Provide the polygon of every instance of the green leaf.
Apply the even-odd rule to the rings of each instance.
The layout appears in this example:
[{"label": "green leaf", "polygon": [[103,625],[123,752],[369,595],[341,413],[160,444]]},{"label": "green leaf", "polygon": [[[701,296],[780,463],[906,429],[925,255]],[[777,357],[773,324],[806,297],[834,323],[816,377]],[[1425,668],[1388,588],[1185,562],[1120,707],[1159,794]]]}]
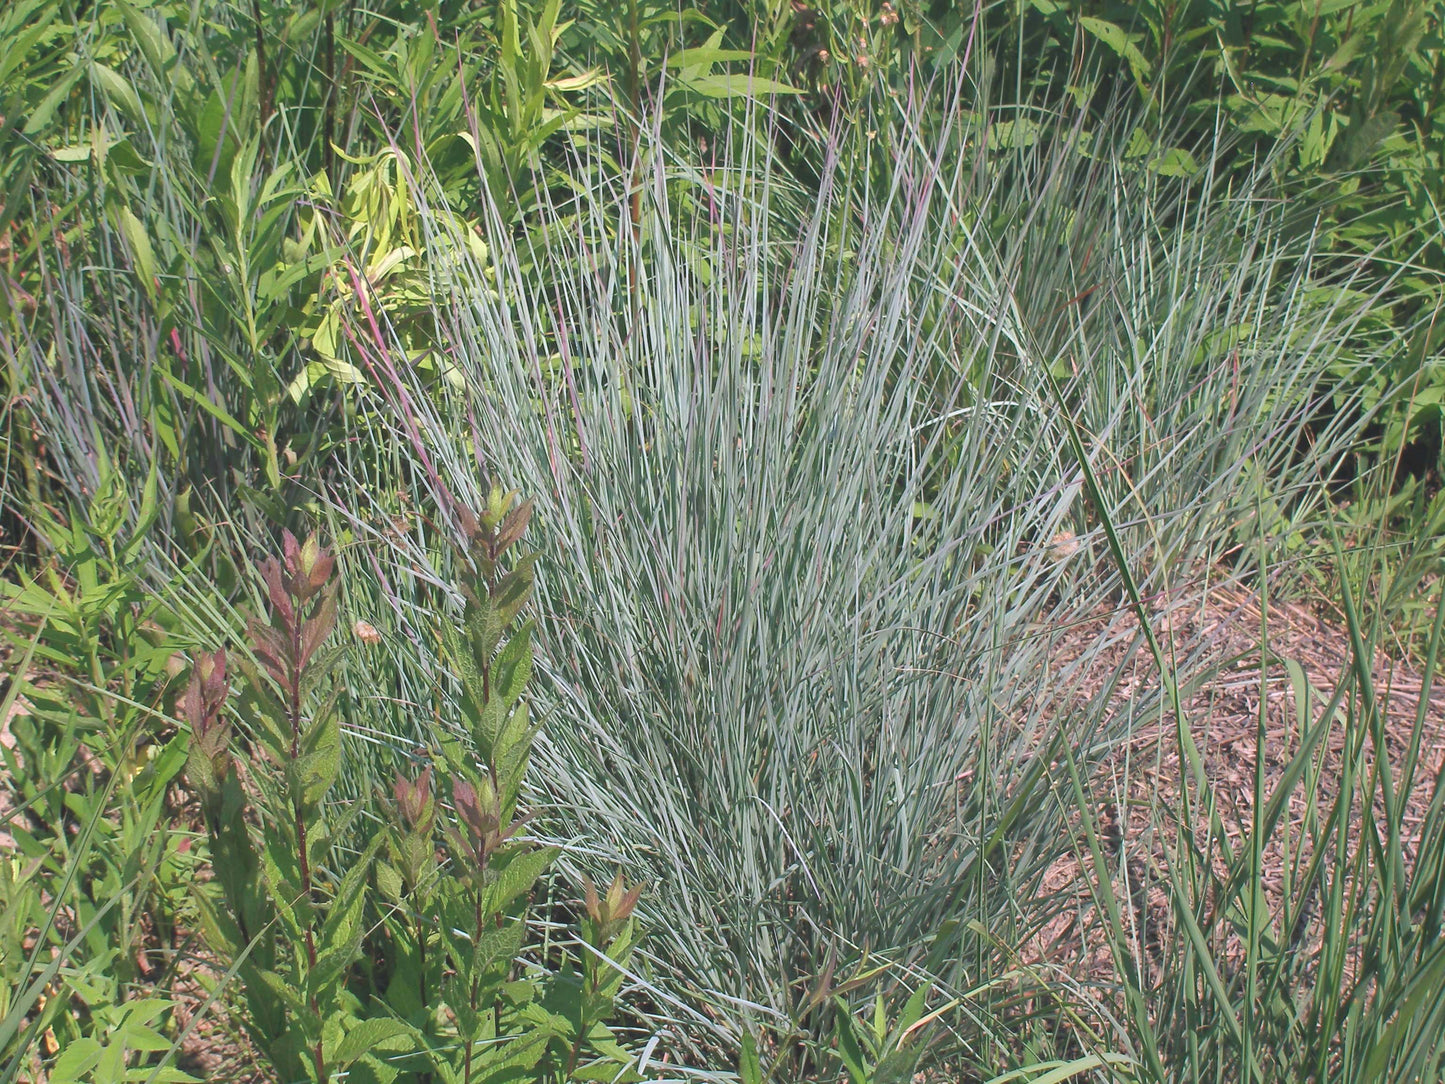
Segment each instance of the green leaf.
[{"label": "green leaf", "polygon": [[310,998],[321,1004],[329,1004],[334,993],[333,986],[343,977],[350,966],[361,954],[361,932],[354,928],[342,928],[334,938],[323,941],[318,949],[316,965],[306,973],[307,992]]},{"label": "green leaf", "polygon": [[500,963],[509,964],[520,953],[525,931],[525,924],[518,920],[504,922],[503,926],[486,929],[473,943],[467,960],[471,977],[480,978],[485,971]]},{"label": "green leaf", "polygon": [[706,73],[715,65],[721,63],[750,61],[754,57],[746,50],[723,49],[720,44],[723,37],[723,30],[717,30],[703,46],[682,49],[669,55],[666,60],[666,66],[679,69],[686,79],[691,71],[700,74]]},{"label": "green leaf", "polygon": [[327,1059],[340,1067],[344,1067],[366,1054],[380,1050],[390,1053],[408,1053],[425,1048],[423,1038],[413,1026],[404,1021],[393,1018],[373,1018],[350,1025],[345,1035]]},{"label": "green leaf", "polygon": [[[138,561],[145,536],[156,519],[159,509],[157,497],[158,484],[159,456],[151,456],[147,476],[142,488],[141,501],[136,520],[123,552],[124,560],[129,567]],[[153,412],[152,417],[152,430],[157,429]]]},{"label": "green leaf", "polygon": [[531,648],[532,622],[527,622],[505,644],[493,664],[494,689],[499,696],[504,708],[508,708],[519,699],[531,675],[533,661]]},{"label": "green leaf", "polygon": [[477,703],[469,696],[471,732],[476,754],[484,762],[491,762],[494,755],[496,742],[504,721],[502,703],[499,697],[494,696],[488,701]]},{"label": "green leaf", "polygon": [[990,143],[1004,149],[1018,149],[1032,147],[1038,143],[1043,133],[1043,126],[1037,121],[1026,117],[1012,120],[1001,121],[991,125],[988,130],[988,136]]},{"label": "green leaf", "polygon": [[326,937],[341,933],[345,925],[358,926],[365,902],[364,894],[372,862],[385,839],[383,834],[377,832],[343,877],[332,902],[326,930]]},{"label": "green leaf", "polygon": [[95,155],[95,147],[90,144],[79,144],[71,146],[52,149],[50,154],[55,161],[68,164],[77,163],[83,161],[88,161]]},{"label": "green leaf", "polygon": [[68,98],[83,74],[83,69],[74,68],[49,91],[29,117],[23,129],[24,134],[30,136],[41,136],[50,125],[59,106]]},{"label": "green leaf", "polygon": [[1124,30],[1116,24],[1091,16],[1081,16],[1078,21],[1080,26],[1126,62],[1137,84],[1141,89],[1145,87],[1150,66],[1149,62]]},{"label": "green leaf", "polygon": [[[1134,1060],[1123,1055],[1108,1053],[1087,1055],[1067,1062],[1051,1061],[1006,1073],[991,1079],[987,1084],[1004,1084],[1016,1080],[1023,1084],[1061,1084],[1087,1073],[1103,1069],[1111,1069],[1126,1072],[1136,1064]],[[1041,1069],[1046,1071],[1037,1076],[1026,1076],[1026,1074]]]},{"label": "green leaf", "polygon": [[896,1022],[897,1041],[896,1046],[901,1049],[907,1032],[922,1019],[927,997],[930,987],[926,985],[921,985],[910,996]]},{"label": "green leaf", "polygon": [[755,1037],[750,1033],[744,1033],[738,1071],[741,1084],[763,1084],[763,1076]]},{"label": "green leaf", "polygon": [[[0,86],[5,85],[16,71],[32,58],[27,55],[41,39],[51,32],[56,16],[60,11],[59,5],[45,4],[46,11],[41,11],[41,4],[33,0],[29,3],[16,3],[10,10],[11,19],[4,23],[0,23],[0,34],[4,34],[6,39],[0,49]],[[17,35],[13,34],[14,29],[21,26],[28,27]]]},{"label": "green leaf", "polygon": [[203,886],[196,885],[192,894],[198,913],[200,931],[206,944],[226,957],[234,958],[240,951],[240,933],[231,917],[218,911]]},{"label": "green leaf", "polygon": [[404,892],[404,884],[400,872],[388,862],[379,862],[376,867],[376,879],[378,889],[386,900],[394,905],[401,903]]},{"label": "green leaf", "polygon": [[490,739],[491,744],[486,750],[489,760],[495,764],[505,795],[504,800],[510,803],[519,794],[531,749],[537,730],[529,724],[530,715],[528,706],[524,701],[508,716]]},{"label": "green leaf", "polygon": [[552,1035],[544,1029],[537,1029],[509,1041],[490,1045],[481,1048],[484,1052],[480,1068],[472,1077],[473,1084],[520,1084],[525,1078],[517,1069],[530,1070],[536,1066],[545,1052]]},{"label": "green leaf", "polygon": [[683,85],[692,92],[711,98],[723,99],[742,98],[754,98],[770,95],[793,95],[803,93],[800,89],[779,81],[748,74],[704,74],[685,81]]},{"label": "green leaf", "polygon": [[156,260],[151,242],[144,225],[128,206],[122,205],[117,212],[117,223],[131,250],[136,272],[148,297],[154,302],[156,293]]},{"label": "green leaf", "polygon": [[296,1015],[309,1015],[309,1009],[300,991],[293,988],[284,977],[273,971],[262,969],[255,973],[268,992]]},{"label": "green leaf", "polygon": [[175,79],[185,74],[183,69],[173,69],[171,63],[176,57],[176,50],[167,32],[151,17],[142,14],[127,3],[121,2],[116,5],[120,11],[128,29],[139,46],[154,76],[160,79]]},{"label": "green leaf", "polygon": [[517,898],[530,891],[540,876],[556,858],[558,850],[552,847],[544,847],[516,855],[498,871],[497,879],[489,888],[483,908],[493,913],[506,912]]},{"label": "green leaf", "polygon": [[104,1052],[101,1043],[91,1036],[84,1036],[67,1044],[66,1050],[62,1051],[51,1068],[47,1078],[53,1084],[74,1084],[98,1064]]},{"label": "green leaf", "polygon": [[498,614],[499,626],[503,628],[512,621],[530,597],[532,591],[534,575],[534,566],[539,555],[533,552],[518,560],[512,571],[497,584],[495,599]]},{"label": "green leaf", "polygon": [[622,1067],[627,1059],[609,1058],[595,1060],[580,1066],[573,1072],[571,1079],[580,1082],[609,1082],[609,1084],[624,1084],[629,1080],[639,1080],[644,1079],[634,1074],[628,1074]]},{"label": "green leaf", "polygon": [[231,432],[257,449],[264,449],[264,444],[252,431],[250,427],[245,426],[235,418],[219,403],[206,394],[192,387],[165,370],[161,370],[161,376],[177,393],[224,424]]},{"label": "green leaf", "polygon": [[840,998],[834,998],[837,1005],[837,1013],[835,1031],[837,1039],[839,1056],[843,1061],[854,1084],[869,1084],[869,1076],[857,1038],[852,1017],[846,1002]]},{"label": "green leaf", "polygon": [[321,722],[322,729],[315,739],[315,745],[312,751],[301,756],[295,763],[296,777],[301,785],[303,802],[313,805],[321,800],[334,784],[339,774],[341,763],[341,746],[339,728],[333,715]]},{"label": "green leaf", "polygon": [[1192,177],[1198,173],[1199,167],[1192,154],[1181,148],[1174,147],[1168,149],[1150,161],[1149,169],[1159,175],[1169,177]]},{"label": "green leaf", "polygon": [[91,79],[102,91],[108,100],[117,105],[130,121],[138,127],[144,126],[148,120],[142,107],[140,97],[130,82],[114,70],[101,63],[91,63],[90,68]]}]

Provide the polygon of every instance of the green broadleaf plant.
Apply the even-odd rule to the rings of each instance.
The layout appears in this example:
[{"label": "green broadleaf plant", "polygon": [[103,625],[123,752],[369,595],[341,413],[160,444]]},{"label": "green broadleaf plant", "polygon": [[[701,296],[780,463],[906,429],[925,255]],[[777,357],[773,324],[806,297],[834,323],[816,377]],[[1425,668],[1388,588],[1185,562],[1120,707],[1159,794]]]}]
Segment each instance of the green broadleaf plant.
[{"label": "green broadleaf plant", "polygon": [[516,621],[531,595],[535,555],[506,559],[526,527],[532,508],[495,486],[481,515],[460,514],[470,574],[462,586],[466,606],[460,628],[445,640],[446,657],[464,688],[462,728],[416,776],[397,773],[380,826],[355,851],[340,842],[355,838],[362,817],[337,813],[327,800],[342,760],[341,726],[331,678],[341,654],[326,646],[338,609],[333,555],[316,543],[284,535],[284,559],[261,564],[271,614],[248,625],[255,665],[241,664],[244,731],[264,755],[244,778],[231,749],[239,733],[224,716],[230,688],[224,651],[199,659],[182,706],[193,733],[186,775],[202,797],[222,907],[203,896],[202,908],[211,942],[237,964],[251,1014],[252,1038],[285,1079],[326,1081],[345,1070],[348,1080],[450,1082],[641,1080],[607,1023],[638,937],[632,913],[640,891],[618,877],[602,897],[588,884],[580,933],[580,962],[568,960],[548,978],[536,960],[522,968],[530,895],[558,852],[524,837],[520,799],[535,727],[522,697],[531,668],[531,625]]},{"label": "green broadleaf plant", "polygon": [[0,745],[0,775],[6,798],[0,824],[0,1084],[15,1080],[123,1080],[158,1072],[157,1080],[191,1079],[173,1068],[153,1070],[174,1003],[167,994],[193,858],[188,834],[164,830],[169,820],[169,788],[184,762],[183,742],[166,725],[163,709],[174,671],[170,614],[159,593],[136,572],[135,556],[154,523],[157,475],[153,466],[135,502],[128,497],[116,463],[101,457],[93,494],[85,505],[35,516],[32,529],[50,557],[37,567],[0,583],[7,625],[0,635],[14,650],[0,703],[7,741]]}]

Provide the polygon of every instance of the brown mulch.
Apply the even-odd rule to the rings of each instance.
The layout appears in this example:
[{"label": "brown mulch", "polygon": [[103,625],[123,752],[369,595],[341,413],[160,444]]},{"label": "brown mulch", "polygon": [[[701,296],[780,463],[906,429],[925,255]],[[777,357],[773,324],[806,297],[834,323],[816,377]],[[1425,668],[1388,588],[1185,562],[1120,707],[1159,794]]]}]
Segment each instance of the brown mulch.
[{"label": "brown mulch", "polygon": [[[1224,849],[1240,854],[1253,827],[1257,738],[1263,724],[1262,774],[1265,794],[1273,794],[1300,747],[1301,734],[1317,726],[1339,683],[1350,678],[1349,634],[1343,622],[1313,606],[1271,602],[1267,613],[1268,662],[1261,672],[1261,605],[1258,593],[1235,586],[1218,586],[1152,606],[1151,623],[1162,643],[1178,649],[1182,677],[1201,676],[1181,691],[1184,715],[1202,760],[1207,792],[1189,786],[1195,842],[1222,873]],[[1164,703],[1152,657],[1136,640],[1137,621],[1126,607],[1093,613],[1057,637],[1050,668],[1068,675],[1071,701],[1078,706],[1103,696],[1108,717],[1130,735],[1108,750],[1093,778],[1096,823],[1114,875],[1113,883],[1146,984],[1172,931],[1172,906],[1163,870],[1182,833],[1176,816],[1190,769],[1180,755],[1176,722]],[[1318,848],[1337,863],[1334,835],[1324,838],[1324,820],[1338,796],[1348,748],[1354,748],[1357,778],[1379,762],[1373,739],[1357,722],[1365,716],[1356,696],[1346,696],[1309,758],[1311,767],[1291,791],[1284,814],[1262,851],[1264,901],[1279,936],[1295,947],[1304,923],[1283,931],[1286,892],[1299,897],[1298,878]],[[1416,762],[1401,827],[1405,861],[1412,865],[1422,824],[1445,754],[1445,682],[1436,681],[1422,710],[1422,676],[1410,663],[1378,653],[1371,663],[1382,723],[1384,751],[1398,793],[1412,744],[1417,743]],[[1074,856],[1051,866],[1043,889],[1062,909],[1024,952],[1026,960],[1069,969],[1078,980],[1108,986],[1118,978],[1088,886],[1093,874]],[[1215,946],[1225,971],[1243,960],[1243,944],[1231,933]],[[1358,796],[1351,811],[1344,858],[1356,853],[1363,813]],[[1213,799],[1223,838],[1215,837],[1203,797]],[[1153,704],[1147,719],[1129,715],[1143,700]],[[1383,807],[1376,797],[1371,812],[1384,833]]]},{"label": "brown mulch", "polygon": [[175,1000],[174,1025],[177,1035],[186,1034],[177,1055],[177,1067],[204,1081],[223,1081],[229,1084],[266,1084],[273,1079],[252,1047],[242,1022],[233,1015],[225,993],[211,998],[201,978],[212,984],[223,979],[223,972],[202,956],[183,963],[177,980],[168,993]]}]

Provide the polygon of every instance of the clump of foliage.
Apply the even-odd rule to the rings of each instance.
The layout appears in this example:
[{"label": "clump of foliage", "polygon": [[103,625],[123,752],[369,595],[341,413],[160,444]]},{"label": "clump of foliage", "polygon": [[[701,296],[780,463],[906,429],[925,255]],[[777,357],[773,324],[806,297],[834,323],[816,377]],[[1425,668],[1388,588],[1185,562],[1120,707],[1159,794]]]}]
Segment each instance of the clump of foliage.
[{"label": "clump of foliage", "polygon": [[[868,95],[914,97],[919,74],[944,70],[959,57],[980,56],[976,87],[963,101],[996,121],[995,140],[1029,143],[1039,140],[1053,105],[1070,99],[1095,125],[1122,101],[1137,103],[1137,125],[1120,158],[1176,177],[1208,173],[1243,180],[1268,163],[1279,198],[1290,200],[1299,231],[1318,231],[1318,259],[1351,266],[1353,298],[1375,300],[1373,332],[1409,330],[1414,338],[1391,363],[1371,371],[1338,371],[1341,409],[1348,400],[1378,412],[1378,422],[1359,450],[1362,463],[1402,458],[1401,486],[1412,495],[1411,477],[1438,485],[1445,457],[1445,371],[1438,362],[1445,336],[1438,319],[1422,330],[1413,325],[1445,303],[1445,257],[1440,209],[1445,200],[1445,6],[1437,0],[1383,0],[1377,3],[1195,3],[1166,0],[1023,0],[1016,4],[956,4],[911,0],[822,0],[781,10],[723,2],[708,9],[765,44],[776,65],[813,92],[798,106],[803,115],[832,112],[841,100],[853,124],[877,126]],[[1445,500],[1400,507],[1421,531],[1439,531]]]},{"label": "clump of foliage", "polygon": [[175,646],[164,601],[136,571],[135,555],[155,517],[155,478],[143,486],[138,509],[130,514],[119,467],[102,459],[92,500],[63,517],[43,512],[32,523],[47,552],[42,564],[0,581],[10,661],[0,712],[9,740],[0,745],[0,779],[7,795],[0,821],[0,952],[0,1080],[33,1079],[41,1063],[50,1082],[124,1080],[135,1072],[162,1082],[190,1079],[174,1069],[155,1069],[158,1052],[166,1050],[174,1002],[168,995],[195,857],[187,833],[165,831],[173,815],[169,786],[184,766],[184,740],[165,722]]},{"label": "clump of foliage", "polygon": [[[194,735],[186,775],[201,796],[215,864],[217,893],[201,897],[208,937],[237,971],[248,1003],[253,1040],[285,1079],[321,1082],[344,1070],[353,1081],[641,1080],[607,1024],[638,936],[632,914],[640,892],[617,879],[602,897],[588,885],[578,959],[547,975],[536,961],[522,966],[530,894],[558,853],[524,837],[520,799],[535,733],[523,695],[532,668],[531,624],[516,622],[532,591],[534,555],[507,558],[526,527],[532,509],[495,486],[481,515],[462,514],[468,572],[461,628],[448,638],[444,663],[456,668],[463,690],[461,727],[442,747],[439,764],[396,775],[385,827],[363,825],[357,804],[343,811],[327,800],[342,765],[343,746],[334,673],[341,653],[328,643],[338,615],[335,558],[312,537],[302,544],[286,532],[283,557],[260,565],[271,612],[248,625],[254,661],[240,662],[239,729],[227,716],[230,662],[223,651],[199,659],[183,704]],[[244,731],[251,766],[243,778],[237,747]],[[356,851],[344,841],[363,838]]]},{"label": "clump of foliage", "polygon": [[[520,781],[535,756],[563,831],[653,877],[654,965],[675,997],[677,1049],[761,1080],[908,1078],[924,1056],[920,1036],[965,1000],[968,1020],[926,1056],[988,1076],[1006,1062],[1061,1076],[1076,1067],[1077,1006],[1051,975],[1013,991],[1014,953],[1052,914],[1037,885],[1087,808],[1053,770],[1124,736],[1101,700],[1056,726],[1068,686],[1041,634],[1122,597],[1132,574],[1147,599],[1228,555],[1245,578],[1255,531],[1307,557],[1320,480],[1392,456],[1414,475],[1387,504],[1439,552],[1445,501],[1434,489],[1445,381],[1440,355],[1440,0],[1274,4],[1025,0],[1013,5],[874,0],[626,6],[535,0],[435,7],[424,21],[398,0],[312,5],[21,0],[0,15],[0,246],[0,445],[4,514],[36,544],[11,602],[32,619],[19,645],[66,678],[12,726],[18,805],[0,971],[19,993],[0,1004],[0,1084],[37,1053],[53,1081],[152,1071],[171,1023],[156,956],[182,908],[200,907],[272,1062],[294,1079],[582,1078],[626,1063],[605,1027],[632,944],[635,888],[587,891],[575,957],[526,940],[528,891],[550,864],[579,879],[594,862],[529,843]],[[1303,1005],[1305,982],[1255,908],[1252,973],[1211,983],[1206,940],[1234,928],[1255,856],[1221,847],[1222,883],[1185,847],[1169,891],[1203,938],[1177,944],[1165,979],[1135,987],[1120,1043],[1111,1021],[1086,1043],[1099,1070],[1120,1044],[1153,1075],[1330,1075],[1334,1035],[1374,1032],[1359,1069],[1414,1062],[1408,1010],[1436,992],[1435,924],[1391,911],[1402,880],[1394,840],[1356,850],[1322,934],[1337,962],[1365,925],[1381,931],[1361,985],[1319,983],[1308,1030],[1256,993]],[[403,695],[370,702],[334,646],[338,572],[320,546],[294,541],[263,570],[268,605],[250,629],[252,661],[203,653],[183,707],[216,879],[191,902],[186,836],[157,831],[187,750],[165,719],[173,623],[153,592],[184,561],[176,592],[222,611],[258,534],[364,501],[409,563],[405,532],[383,525],[418,488],[466,493],[478,456],[511,464],[570,559],[543,583],[542,659],[532,680],[531,562],[511,555],[527,517],[497,493],[464,518],[464,612],[412,597],[383,557],[346,573],[346,592],[461,628],[367,673]],[[522,687],[554,705],[562,724],[537,745]],[[1329,869],[1319,851],[1294,915],[1313,914]],[[382,749],[435,747],[395,776]],[[344,723],[363,712],[377,744],[351,748]],[[189,617],[195,640],[226,624]]]}]

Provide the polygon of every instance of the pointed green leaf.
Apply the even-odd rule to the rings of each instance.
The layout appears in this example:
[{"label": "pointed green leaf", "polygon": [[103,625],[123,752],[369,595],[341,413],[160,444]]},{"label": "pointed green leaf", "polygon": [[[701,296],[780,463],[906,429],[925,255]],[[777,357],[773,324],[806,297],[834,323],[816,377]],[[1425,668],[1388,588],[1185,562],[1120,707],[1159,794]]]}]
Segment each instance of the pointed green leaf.
[{"label": "pointed green leaf", "polygon": [[531,891],[537,880],[556,858],[558,850],[549,846],[517,854],[497,871],[497,880],[489,887],[483,908],[490,912],[506,912],[519,897]]},{"label": "pointed green leaf", "polygon": [[378,1018],[361,1021],[350,1026],[344,1036],[329,1055],[328,1061],[342,1069],[365,1054],[381,1051],[389,1053],[408,1053],[425,1048],[424,1040],[414,1027],[406,1022],[395,1018]]}]

